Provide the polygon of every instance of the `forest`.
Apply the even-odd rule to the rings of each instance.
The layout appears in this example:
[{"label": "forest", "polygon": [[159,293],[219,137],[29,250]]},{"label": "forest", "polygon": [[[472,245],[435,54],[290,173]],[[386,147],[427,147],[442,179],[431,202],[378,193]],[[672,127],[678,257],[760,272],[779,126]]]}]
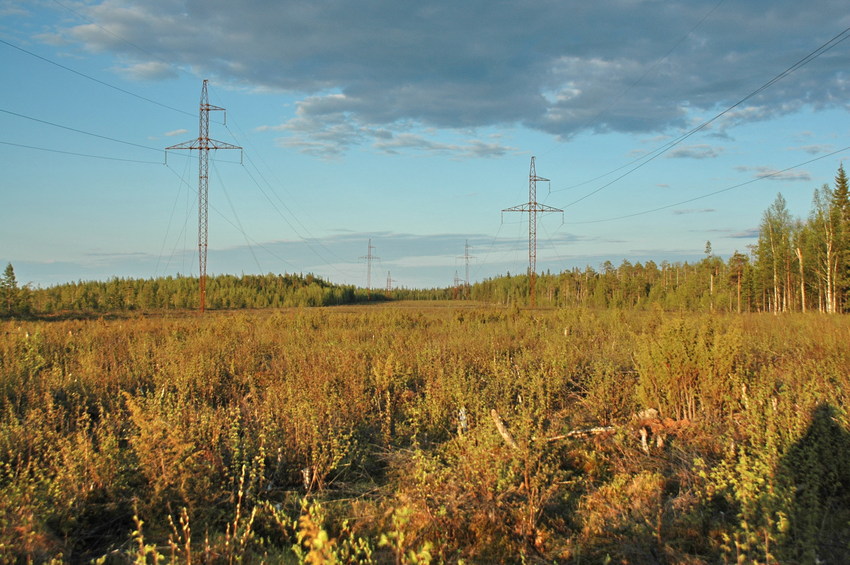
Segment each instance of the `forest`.
[{"label": "forest", "polygon": [[537,278],[537,308],[529,308],[528,276],[508,275],[457,288],[379,292],[331,284],[313,275],[245,275],[210,278],[207,314],[194,314],[197,280],[189,277],[73,283],[41,289],[19,284],[10,263],[0,282],[0,563],[486,563],[757,564],[846,562],[850,541],[850,318],[845,315],[850,284],[850,225],[847,213],[847,180],[841,167],[834,187],[817,189],[809,218],[792,220],[780,195],[763,216],[757,245],[724,261],[707,248],[703,260],[693,263],[629,264],[542,274]]}]

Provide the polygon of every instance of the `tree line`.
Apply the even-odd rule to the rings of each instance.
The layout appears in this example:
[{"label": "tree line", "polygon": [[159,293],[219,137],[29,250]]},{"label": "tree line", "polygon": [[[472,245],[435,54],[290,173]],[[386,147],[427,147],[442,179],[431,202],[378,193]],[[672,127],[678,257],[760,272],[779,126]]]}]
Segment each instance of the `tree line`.
[{"label": "tree line", "polygon": [[[694,262],[622,262],[618,267],[606,260],[597,270],[589,266],[540,275],[537,280],[537,303],[542,307],[649,308],[690,311],[765,312],[814,311],[837,313],[850,309],[850,196],[847,176],[842,164],[836,173],[834,188],[826,184],[814,191],[812,207],[807,219],[793,218],[781,193],[762,216],[757,243],[749,247],[747,254],[737,251],[725,260],[713,254],[710,242],[706,243],[704,259]],[[420,289],[401,288],[386,292],[333,284],[313,275],[221,275],[209,278],[207,292],[208,306],[213,309],[268,308],[349,304],[369,300],[472,300],[521,306],[529,304],[528,276],[508,274],[463,287]],[[107,281],[82,281],[38,289],[18,285],[11,263],[0,280],[0,315],[47,314],[64,311],[96,312],[165,309],[196,309],[198,278],[180,276],[151,279],[114,278]]]},{"label": "tree line", "polygon": [[825,184],[814,192],[812,209],[807,220],[791,218],[781,194],[764,213],[760,227],[760,234],[755,254],[758,260],[762,309],[777,312],[817,310],[830,313],[847,311],[847,300],[850,287],[850,196],[847,177],[842,164],[836,175],[834,189]]},{"label": "tree line", "polygon": [[[580,306],[593,307],[639,308],[656,305],[668,310],[747,312],[818,311],[828,313],[846,312],[850,307],[850,195],[846,172],[841,165],[836,173],[834,188],[826,184],[814,191],[812,208],[807,219],[793,218],[781,193],[762,215],[757,243],[751,246],[746,254],[736,251],[725,261],[712,253],[710,241],[706,243],[705,258],[697,262],[670,263],[649,261],[634,264],[626,260],[616,267],[608,260],[597,270],[590,267],[540,275],[537,281],[537,301],[541,306],[558,307]],[[473,299],[508,304],[527,304],[529,283],[526,275],[512,276],[508,275],[473,284],[468,295]]]},{"label": "tree line", "polygon": [[[198,305],[198,277],[172,276],[149,279],[115,278],[106,281],[81,281],[41,288],[18,287],[15,281],[14,270],[10,263],[2,283],[2,315],[50,314],[67,311],[100,313],[118,311],[195,309]],[[207,283],[207,306],[213,309],[240,309],[323,306],[353,303],[367,298],[364,292],[351,285],[335,285],[311,274],[267,274],[263,275],[221,275],[209,277]]]}]

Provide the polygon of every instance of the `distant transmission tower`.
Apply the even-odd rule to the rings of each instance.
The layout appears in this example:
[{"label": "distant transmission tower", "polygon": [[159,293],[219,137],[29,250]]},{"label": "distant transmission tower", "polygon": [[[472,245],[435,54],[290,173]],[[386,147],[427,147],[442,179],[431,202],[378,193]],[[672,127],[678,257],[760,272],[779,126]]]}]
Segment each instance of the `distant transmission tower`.
[{"label": "distant transmission tower", "polygon": [[371,299],[371,280],[372,264],[373,260],[380,259],[379,257],[374,256],[372,252],[375,248],[371,243],[371,237],[368,241],[367,255],[359,258],[367,260],[367,299]]},{"label": "distant transmission tower", "polygon": [[198,150],[199,159],[198,210],[199,283],[200,312],[205,313],[207,251],[208,243],[208,162],[210,149],[238,149],[242,151],[242,147],[211,139],[209,135],[209,111],[222,111],[226,109],[208,104],[207,79],[203,83],[200,101],[199,122],[199,136],[195,139],[165,148],[168,150]]},{"label": "distant transmission tower", "polygon": [[465,243],[465,248],[464,255],[458,258],[464,259],[465,263],[465,278],[463,282],[464,296],[465,300],[469,298],[470,290],[469,261],[470,259],[475,258],[469,254],[469,248],[468,239]]},{"label": "distant transmission tower", "polygon": [[529,281],[530,303],[532,308],[536,307],[536,297],[535,293],[536,279],[537,235],[537,213],[545,213],[560,212],[563,216],[563,210],[542,204],[536,201],[536,183],[539,181],[548,181],[550,180],[536,175],[535,158],[533,155],[531,159],[529,177],[529,201],[526,203],[502,210],[502,212],[521,212],[529,214],[529,265],[528,269]]},{"label": "distant transmission tower", "polygon": [[386,288],[386,296],[387,298],[391,298],[391,294],[393,290],[393,283],[398,281],[391,278],[391,274],[389,270],[387,273]]}]

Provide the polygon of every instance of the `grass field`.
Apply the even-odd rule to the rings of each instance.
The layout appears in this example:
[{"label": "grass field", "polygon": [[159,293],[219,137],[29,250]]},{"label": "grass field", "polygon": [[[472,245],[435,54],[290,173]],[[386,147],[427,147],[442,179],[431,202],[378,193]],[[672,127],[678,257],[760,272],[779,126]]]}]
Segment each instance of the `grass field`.
[{"label": "grass field", "polygon": [[824,315],[721,315],[609,310],[523,310],[474,304],[412,302],[305,309],[163,314],[0,322],[0,559],[5,562],[274,562],[409,563],[431,562],[688,563],[842,563],[850,542],[850,441],[847,409],[850,392],[850,318]]}]

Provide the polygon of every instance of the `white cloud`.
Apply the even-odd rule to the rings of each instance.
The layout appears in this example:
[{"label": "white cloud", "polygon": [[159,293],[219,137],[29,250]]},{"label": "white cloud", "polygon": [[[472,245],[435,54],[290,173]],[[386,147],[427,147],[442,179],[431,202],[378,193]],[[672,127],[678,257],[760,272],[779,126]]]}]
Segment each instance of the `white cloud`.
[{"label": "white cloud", "polygon": [[708,213],[712,213],[716,212],[716,209],[710,208],[704,208],[702,209],[679,209],[673,210],[673,214],[676,215],[701,214]]},{"label": "white cloud", "polygon": [[806,171],[791,170],[781,171],[768,167],[763,166],[757,167],[743,167],[735,167],[739,172],[756,172],[756,178],[768,180],[781,181],[811,181],[812,178],[810,173]]},{"label": "white cloud", "polygon": [[730,234],[728,237],[732,238],[743,239],[754,239],[759,237],[760,231],[758,228],[751,228],[746,230]]},{"label": "white cloud", "polygon": [[835,150],[835,146],[828,144],[820,144],[816,145],[808,145],[794,148],[790,148],[793,150],[800,151],[810,154],[815,155],[823,153],[827,153],[831,152]]},{"label": "white cloud", "polygon": [[714,147],[707,145],[694,145],[690,146],[685,146],[677,147],[666,153],[666,158],[682,158],[701,159],[718,158],[723,151],[723,147]]},{"label": "white cloud", "polygon": [[459,158],[478,157],[499,157],[515,150],[515,148],[496,143],[488,142],[476,139],[466,140],[458,144],[443,143],[430,140],[423,136],[410,133],[403,133],[374,142],[375,148],[388,153],[396,153],[406,150],[433,153],[443,153],[454,155]]},{"label": "white cloud", "polygon": [[173,66],[166,63],[157,61],[149,61],[147,62],[132,64],[116,69],[122,74],[133,80],[141,81],[150,80],[163,80],[177,77],[177,73]]}]

